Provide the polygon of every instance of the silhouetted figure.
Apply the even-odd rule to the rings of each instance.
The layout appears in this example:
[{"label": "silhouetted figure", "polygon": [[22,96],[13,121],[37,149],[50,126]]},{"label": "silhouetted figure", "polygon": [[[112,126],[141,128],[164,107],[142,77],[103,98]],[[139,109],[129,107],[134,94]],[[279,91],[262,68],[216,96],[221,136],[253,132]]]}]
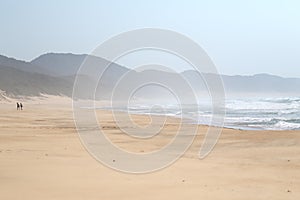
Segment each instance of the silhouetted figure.
[{"label": "silhouetted figure", "polygon": [[17,101],[17,110],[21,109],[20,108],[20,105]]},{"label": "silhouetted figure", "polygon": [[23,110],[23,104],[21,102],[20,105],[21,110]]}]

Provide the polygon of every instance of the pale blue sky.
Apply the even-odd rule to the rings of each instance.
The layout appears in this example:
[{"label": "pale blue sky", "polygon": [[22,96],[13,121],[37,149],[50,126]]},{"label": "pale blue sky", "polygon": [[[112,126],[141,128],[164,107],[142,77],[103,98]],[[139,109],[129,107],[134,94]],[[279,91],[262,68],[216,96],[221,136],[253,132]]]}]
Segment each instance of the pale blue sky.
[{"label": "pale blue sky", "polygon": [[89,53],[103,41],[118,33],[139,28],[150,27],[170,29],[186,35],[201,45],[215,62],[220,72],[224,74],[242,74],[269,73],[289,77],[300,77],[300,0],[253,0],[249,1],[235,0],[184,1],[176,0],[165,1],[159,0],[143,1],[139,0],[115,1],[66,1],[51,1],[29,0],[25,1],[3,0],[0,3],[0,54],[26,60],[30,60],[46,52],[58,52]]}]

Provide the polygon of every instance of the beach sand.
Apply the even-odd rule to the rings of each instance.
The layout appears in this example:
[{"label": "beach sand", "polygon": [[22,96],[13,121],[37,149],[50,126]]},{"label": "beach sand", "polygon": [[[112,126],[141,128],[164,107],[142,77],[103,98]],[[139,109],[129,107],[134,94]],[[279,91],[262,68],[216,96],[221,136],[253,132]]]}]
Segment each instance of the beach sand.
[{"label": "beach sand", "polygon": [[[199,126],[199,134],[190,148],[185,155],[172,165],[156,172],[138,175],[122,173],[106,167],[94,159],[83,147],[74,126],[71,104],[71,100],[60,98],[49,101],[42,99],[25,100],[23,111],[16,111],[15,102],[0,102],[0,199],[6,200],[23,199],[65,199],[75,200],[80,199],[147,199],[151,200],[156,199],[244,199],[300,199],[300,131],[247,131],[224,129],[220,138],[213,151],[205,159],[199,160],[198,153],[207,127]],[[105,120],[105,131],[110,139],[122,148],[135,152],[143,152],[152,151],[166,145],[176,130],[176,124],[178,119],[168,118],[162,134],[148,142],[130,141],[112,122],[112,117],[110,111],[97,111]],[[148,121],[148,116],[132,116],[137,123],[144,123]]]}]

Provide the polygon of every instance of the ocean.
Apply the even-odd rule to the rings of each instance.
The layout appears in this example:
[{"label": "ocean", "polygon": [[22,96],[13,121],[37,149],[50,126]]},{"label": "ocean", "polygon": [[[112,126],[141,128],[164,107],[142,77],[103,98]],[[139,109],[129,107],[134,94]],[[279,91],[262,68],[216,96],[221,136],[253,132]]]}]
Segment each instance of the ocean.
[{"label": "ocean", "polygon": [[[300,97],[291,97],[289,98],[258,98],[236,99],[226,99],[225,106],[226,114],[224,120],[224,127],[237,129],[250,130],[300,130]],[[211,104],[207,101],[203,101],[196,105],[179,105],[175,104],[163,105],[137,104],[131,105],[127,108],[118,108],[118,110],[124,111],[128,111],[133,114],[140,114],[163,115],[178,117],[182,117],[193,123],[208,125],[215,125],[212,121],[212,113]]]}]

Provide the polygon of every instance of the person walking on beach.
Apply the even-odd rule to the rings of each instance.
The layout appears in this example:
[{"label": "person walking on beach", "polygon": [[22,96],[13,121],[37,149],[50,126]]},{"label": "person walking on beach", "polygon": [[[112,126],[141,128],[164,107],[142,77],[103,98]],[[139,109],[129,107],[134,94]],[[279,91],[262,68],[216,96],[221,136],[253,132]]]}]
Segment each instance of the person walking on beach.
[{"label": "person walking on beach", "polygon": [[21,102],[20,105],[21,110],[23,110],[23,104]]},{"label": "person walking on beach", "polygon": [[20,106],[18,102],[17,103],[17,110],[21,109],[20,108]]}]

